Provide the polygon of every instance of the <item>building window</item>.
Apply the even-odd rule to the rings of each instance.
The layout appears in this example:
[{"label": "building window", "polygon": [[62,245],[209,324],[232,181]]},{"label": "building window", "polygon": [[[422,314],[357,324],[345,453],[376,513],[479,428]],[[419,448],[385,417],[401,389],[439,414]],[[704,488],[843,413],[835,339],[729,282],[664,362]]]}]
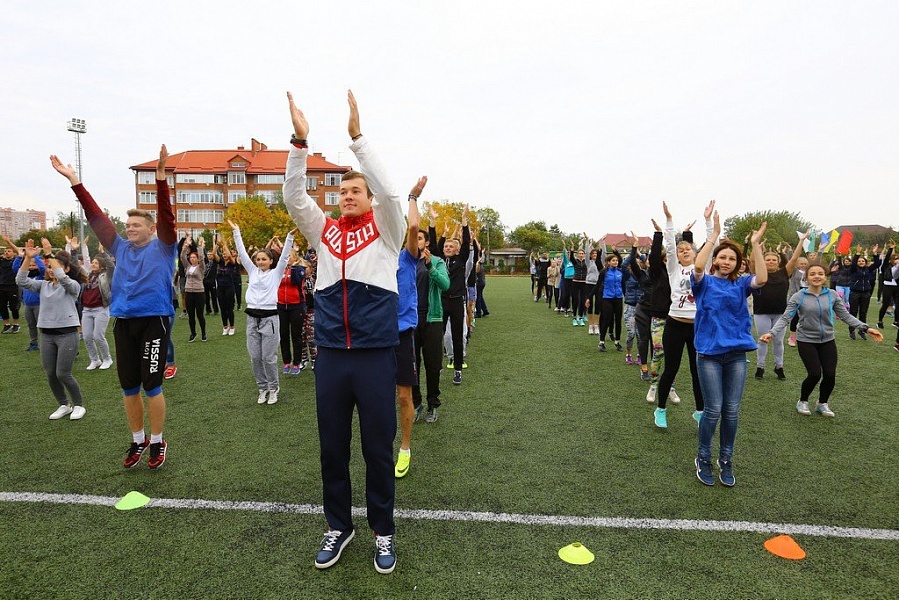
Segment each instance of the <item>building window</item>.
[{"label": "building window", "polygon": [[177,201],[180,203],[204,203],[223,204],[223,193],[219,191],[179,190],[177,193]]},{"label": "building window", "polygon": [[325,181],[324,185],[329,186],[336,186],[341,184],[342,175],[338,173],[326,173],[325,176]]},{"label": "building window", "polygon": [[257,176],[257,184],[284,184],[284,175],[278,174],[261,174]]},{"label": "building window", "polygon": [[260,191],[256,194],[263,199],[268,206],[272,205],[275,201],[276,191]]},{"label": "building window", "polygon": [[245,172],[235,172],[233,171],[228,173],[228,181],[229,185],[246,185],[246,176]]},{"label": "building window", "polygon": [[228,198],[228,203],[232,203],[247,197],[246,191],[229,191]]},{"label": "building window", "polygon": [[224,174],[216,174],[214,177],[214,183],[217,184],[222,185],[226,183],[227,181],[227,176]]},{"label": "building window", "polygon": [[316,177],[308,177],[307,180],[306,187],[307,191],[316,190],[317,190],[318,182],[318,178]]},{"label": "building window", "polygon": [[176,183],[210,184],[215,182],[215,175],[211,174],[181,173],[175,175],[175,179]]},{"label": "building window", "polygon": [[144,203],[155,204],[157,201],[157,196],[156,192],[139,192],[139,203]]},{"label": "building window", "polygon": [[149,171],[138,171],[138,184],[155,184],[155,172]]},{"label": "building window", "polygon": [[339,203],[339,193],[335,192],[326,192],[325,197],[325,206],[337,206]]},{"label": "building window", "polygon": [[157,218],[157,211],[155,210],[150,210],[149,212],[151,215],[154,221],[155,222]]},{"label": "building window", "polygon": [[224,211],[220,210],[207,209],[195,210],[186,210],[182,209],[177,211],[177,220],[183,223],[188,222],[210,224],[217,224],[223,222]]},{"label": "building window", "polygon": [[235,163],[231,163],[231,167],[237,169],[246,167],[246,163],[242,162],[233,162]]}]

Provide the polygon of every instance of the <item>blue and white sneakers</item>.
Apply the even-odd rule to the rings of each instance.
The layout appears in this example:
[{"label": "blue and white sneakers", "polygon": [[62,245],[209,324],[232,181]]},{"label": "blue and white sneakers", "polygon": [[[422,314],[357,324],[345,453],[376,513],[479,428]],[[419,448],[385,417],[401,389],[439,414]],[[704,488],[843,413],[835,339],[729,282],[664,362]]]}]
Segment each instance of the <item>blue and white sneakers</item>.
[{"label": "blue and white sneakers", "polygon": [[733,466],[732,461],[722,461],[720,458],[716,461],[719,468],[719,479],[724,486],[731,487],[735,485],[735,478],[733,472]]},{"label": "blue and white sneakers", "polygon": [[699,480],[704,484],[708,486],[713,486],[715,483],[715,479],[712,470],[712,465],[710,461],[698,457],[694,460],[696,468],[696,474]]},{"label": "blue and white sneakers", "polygon": [[393,537],[393,535],[383,536],[377,535],[375,540],[376,548],[374,559],[374,565],[377,572],[383,574],[388,574],[393,572],[396,566],[397,561]]},{"label": "blue and white sneakers", "polygon": [[345,546],[354,538],[354,530],[345,531],[333,530],[328,530],[324,535],[318,552],[315,559],[315,567],[321,569],[325,569],[330,567],[337,563]]}]

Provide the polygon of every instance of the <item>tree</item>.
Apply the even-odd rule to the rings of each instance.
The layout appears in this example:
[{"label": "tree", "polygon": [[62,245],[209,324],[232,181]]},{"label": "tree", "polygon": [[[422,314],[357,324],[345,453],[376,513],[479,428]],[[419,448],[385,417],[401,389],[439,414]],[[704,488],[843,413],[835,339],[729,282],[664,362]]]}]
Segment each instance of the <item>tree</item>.
[{"label": "tree", "polygon": [[[222,233],[231,243],[231,232],[226,220],[231,220],[240,227],[243,240],[246,246],[264,247],[274,235],[278,235],[283,240],[287,232],[296,227],[289,215],[283,207],[283,203],[273,203],[270,207],[261,196],[251,196],[231,203],[225,213],[224,229]],[[302,248],[305,244],[305,240],[298,233],[296,239]]]},{"label": "tree", "polygon": [[554,249],[562,245],[558,241],[553,239],[546,226],[545,222],[541,221],[531,221],[512,230],[509,236],[510,242],[514,245],[530,252],[537,252],[543,250],[549,250],[551,245]]},{"label": "tree", "polygon": [[[465,204],[461,202],[439,201],[433,202],[424,202],[421,208],[422,224],[422,228],[433,226],[436,231],[438,236],[442,235],[446,227],[451,233],[461,221],[461,217]],[[480,233],[482,225],[476,212],[469,207],[468,222],[471,231]],[[429,213],[432,208],[436,211],[438,216],[435,224],[430,223]]]},{"label": "tree", "polygon": [[[812,223],[803,219],[799,213],[784,211],[773,211],[769,210],[752,212],[739,216],[729,217],[724,224],[724,235],[735,242],[742,244],[754,230],[757,230],[763,221],[767,221],[767,231],[765,237],[765,244],[772,248],[783,241],[795,247],[798,242],[797,231],[805,232],[816,228]],[[697,238],[697,243],[702,241]]]},{"label": "tree", "polygon": [[506,243],[505,236],[505,227],[502,223],[498,212],[490,207],[486,207],[475,210],[476,216],[481,225],[479,232],[478,240],[482,247],[494,249],[505,247]]}]

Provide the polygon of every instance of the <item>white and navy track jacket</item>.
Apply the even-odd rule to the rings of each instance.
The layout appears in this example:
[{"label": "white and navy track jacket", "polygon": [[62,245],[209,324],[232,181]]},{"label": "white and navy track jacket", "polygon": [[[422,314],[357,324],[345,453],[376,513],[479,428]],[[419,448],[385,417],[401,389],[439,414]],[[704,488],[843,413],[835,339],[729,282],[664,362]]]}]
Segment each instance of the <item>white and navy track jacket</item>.
[{"label": "white and navy track jacket", "polygon": [[383,167],[364,136],[349,146],[357,158],[370,190],[373,194],[372,211],[359,217],[334,219],[324,213],[306,191],[306,161],[308,149],[292,146],[288,157],[283,195],[288,212],[304,236],[318,251],[318,263],[315,290],[315,339],[318,346],[343,349],[385,348],[398,345],[397,307],[398,303],[397,273],[399,253],[405,241],[406,227],[403,206],[394,186],[387,178]]}]

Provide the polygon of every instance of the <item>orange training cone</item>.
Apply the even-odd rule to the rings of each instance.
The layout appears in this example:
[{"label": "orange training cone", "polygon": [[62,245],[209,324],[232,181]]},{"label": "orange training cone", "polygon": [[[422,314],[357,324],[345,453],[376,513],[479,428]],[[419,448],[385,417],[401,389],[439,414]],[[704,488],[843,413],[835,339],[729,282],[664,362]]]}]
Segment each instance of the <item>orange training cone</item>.
[{"label": "orange training cone", "polygon": [[768,551],[777,556],[785,559],[794,560],[801,560],[806,558],[806,553],[790,535],[779,535],[764,542],[765,547]]}]

